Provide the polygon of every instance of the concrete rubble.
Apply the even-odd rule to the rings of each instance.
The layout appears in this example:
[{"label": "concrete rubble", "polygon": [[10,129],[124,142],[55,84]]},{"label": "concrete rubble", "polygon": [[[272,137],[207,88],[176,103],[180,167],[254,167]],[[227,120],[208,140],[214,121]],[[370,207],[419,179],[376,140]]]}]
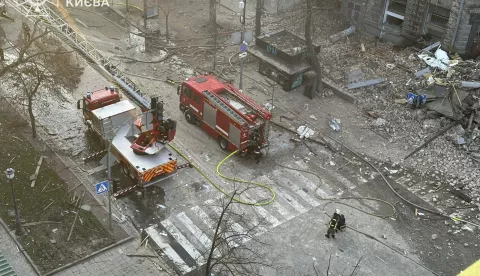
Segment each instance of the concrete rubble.
[{"label": "concrete rubble", "polygon": [[[426,176],[428,171],[438,172],[434,177],[445,179],[453,187],[462,189],[471,196],[474,203],[480,208],[480,183],[478,183],[480,158],[480,111],[480,94],[477,90],[480,85],[480,62],[472,60],[462,60],[457,55],[441,50],[438,43],[429,47],[406,47],[400,48],[374,38],[354,35],[350,43],[337,43],[332,47],[326,46],[322,51],[323,71],[338,84],[350,87],[356,83],[365,83],[365,80],[385,79],[386,81],[375,85],[359,87],[349,90],[355,96],[359,109],[373,111],[379,117],[366,116],[371,129],[388,140],[389,143],[402,144],[406,155],[453,121],[462,119],[462,123],[434,140],[421,150],[405,161],[402,156],[392,162],[397,162]],[[426,57],[442,62],[448,60],[448,66],[439,65],[442,70],[425,62]],[[375,55],[364,54],[353,46],[361,42],[368,49],[372,49]],[[408,104],[407,94],[418,95],[418,101]],[[434,202],[440,204],[441,200],[435,198]]]}]

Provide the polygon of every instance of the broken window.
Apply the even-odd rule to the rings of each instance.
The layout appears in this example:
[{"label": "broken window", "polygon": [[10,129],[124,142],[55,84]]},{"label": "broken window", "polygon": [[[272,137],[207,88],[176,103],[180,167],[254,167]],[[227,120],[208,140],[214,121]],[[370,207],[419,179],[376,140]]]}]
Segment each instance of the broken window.
[{"label": "broken window", "polygon": [[383,23],[388,23],[394,25],[401,25],[403,22],[405,14],[406,8],[406,0],[386,0],[386,9],[385,11]]},{"label": "broken window", "polygon": [[427,16],[425,22],[424,33],[429,34],[433,36],[438,39],[443,38],[446,28],[450,14],[450,10],[436,5],[430,4],[428,8]]}]

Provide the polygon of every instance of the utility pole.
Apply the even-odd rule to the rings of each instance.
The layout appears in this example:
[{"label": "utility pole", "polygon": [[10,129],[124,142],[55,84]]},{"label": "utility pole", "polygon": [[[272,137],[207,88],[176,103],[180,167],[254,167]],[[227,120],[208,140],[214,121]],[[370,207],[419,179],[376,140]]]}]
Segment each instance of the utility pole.
[{"label": "utility pole", "polygon": [[[243,16],[241,16],[242,29],[241,36],[241,44],[244,44],[245,36],[245,30],[246,12],[246,0],[243,0],[243,5],[241,5],[243,8]],[[243,70],[244,58],[240,58],[240,74],[239,89],[242,90],[243,88]]]},{"label": "utility pole", "polygon": [[144,27],[146,32],[147,30],[147,0],[143,0],[143,5],[144,13],[143,17],[144,15]]},{"label": "utility pole", "polygon": [[255,38],[259,37],[261,34],[261,20],[262,8],[263,0],[257,0],[256,7],[256,16],[255,21],[256,19],[255,28]]},{"label": "utility pole", "polygon": [[112,143],[111,139],[108,139],[108,143],[107,160],[107,166],[108,174],[107,172],[108,188],[108,195],[109,215],[109,229],[112,230],[112,211],[111,207],[112,187],[111,167],[110,159],[111,147]]}]

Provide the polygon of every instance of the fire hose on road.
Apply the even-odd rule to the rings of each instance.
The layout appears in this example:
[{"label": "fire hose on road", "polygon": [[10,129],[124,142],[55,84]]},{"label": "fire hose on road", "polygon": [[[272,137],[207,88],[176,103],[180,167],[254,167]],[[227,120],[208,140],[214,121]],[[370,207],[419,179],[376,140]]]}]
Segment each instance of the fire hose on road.
[{"label": "fire hose on road", "polygon": [[222,178],[236,182],[247,184],[251,184],[256,186],[260,188],[268,190],[272,197],[268,200],[259,202],[251,202],[245,201],[237,197],[233,197],[226,191],[218,185],[205,173],[196,165],[188,159],[188,157],[183,154],[179,149],[175,147],[170,143],[169,146],[192,165],[212,186],[220,192],[233,200],[234,202],[247,205],[256,206],[263,206],[267,205],[271,203],[275,200],[276,195],[274,189],[264,184],[235,178],[223,175],[220,171],[221,166],[234,155],[238,152],[238,150],[231,153],[221,161],[217,165],[216,169],[216,173]]}]

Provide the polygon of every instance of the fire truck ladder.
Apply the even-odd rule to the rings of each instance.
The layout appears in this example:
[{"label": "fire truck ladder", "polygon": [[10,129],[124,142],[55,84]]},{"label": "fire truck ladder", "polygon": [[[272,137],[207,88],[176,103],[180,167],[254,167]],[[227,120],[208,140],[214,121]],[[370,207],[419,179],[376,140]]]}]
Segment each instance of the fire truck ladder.
[{"label": "fire truck ladder", "polygon": [[48,2],[40,5],[33,5],[29,4],[29,1],[19,0],[5,0],[9,5],[28,19],[34,23],[36,19],[40,19],[52,29],[61,34],[70,42],[69,45],[81,51],[87,59],[96,64],[107,76],[111,78],[121,87],[123,92],[135,103],[143,110],[150,110],[150,102],[144,96],[144,94],[137,85],[121,72],[109,59],[105,57],[91,45],[86,40],[55,12],[48,6]]},{"label": "fire truck ladder", "polygon": [[204,91],[203,94],[208,100],[213,103],[219,108],[240,124],[242,125],[247,123],[236,111],[231,108],[218,97],[216,95],[209,91]]},{"label": "fire truck ladder", "polygon": [[241,92],[240,92],[233,88],[229,89],[225,89],[228,91],[232,94],[237,98],[241,100],[242,102],[246,104],[264,119],[267,120],[271,119],[271,114],[265,110],[261,108],[259,108],[257,104],[251,99],[249,98]]}]

